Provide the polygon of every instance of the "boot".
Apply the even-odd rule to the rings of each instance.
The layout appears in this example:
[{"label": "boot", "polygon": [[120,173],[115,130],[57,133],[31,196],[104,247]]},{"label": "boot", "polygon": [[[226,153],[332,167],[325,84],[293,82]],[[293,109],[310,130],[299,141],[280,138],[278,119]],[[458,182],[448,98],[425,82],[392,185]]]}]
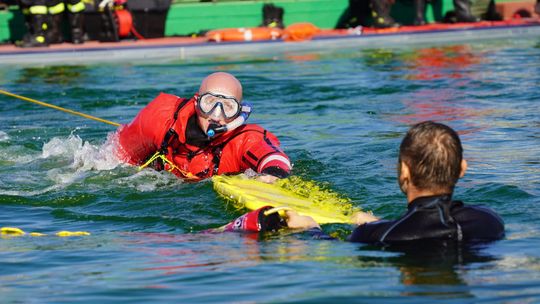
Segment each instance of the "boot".
[{"label": "boot", "polygon": [[399,27],[400,25],[394,21],[394,19],[390,15],[391,5],[389,0],[371,0],[371,5],[373,21],[373,25],[378,28],[382,28]]},{"label": "boot", "polygon": [[50,23],[49,19],[49,15],[45,14],[37,14],[35,15],[30,15],[30,21],[31,29],[28,34],[24,36],[22,40],[17,42],[16,46],[24,48],[35,47],[47,47],[49,44],[47,40],[46,35]]},{"label": "boot", "polygon": [[415,25],[425,25],[426,23],[424,16],[425,14],[425,8],[426,0],[414,0],[415,14],[414,26]]},{"label": "boot", "polygon": [[73,44],[80,44],[84,43],[84,14],[82,13],[70,13],[69,15],[69,19],[71,30],[71,40]]},{"label": "boot", "polygon": [[482,19],[490,21],[499,21],[503,20],[503,18],[501,14],[496,11],[496,9],[495,0],[490,0],[488,7],[485,13],[485,14],[482,15]]},{"label": "boot", "polygon": [[459,22],[478,22],[479,18],[476,17],[471,14],[470,9],[470,5],[469,0],[454,0],[454,4],[456,17],[456,21]]},{"label": "boot", "polygon": [[63,13],[59,13],[57,14],[51,15],[51,24],[50,29],[47,33],[47,38],[49,43],[52,44],[59,44],[64,42],[62,29]]},{"label": "boot", "polygon": [[278,7],[272,4],[264,4],[263,9],[263,21],[262,26],[268,27],[279,28],[283,29],[284,28],[283,19],[284,9],[280,7]]}]

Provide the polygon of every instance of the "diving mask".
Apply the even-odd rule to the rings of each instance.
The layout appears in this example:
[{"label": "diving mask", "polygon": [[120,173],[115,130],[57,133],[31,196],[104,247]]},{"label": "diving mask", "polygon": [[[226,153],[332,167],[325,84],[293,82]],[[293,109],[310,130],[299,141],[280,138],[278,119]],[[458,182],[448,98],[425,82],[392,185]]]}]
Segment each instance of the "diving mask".
[{"label": "diving mask", "polygon": [[238,116],[241,110],[241,106],[239,101],[235,97],[218,94],[208,92],[201,95],[197,98],[197,106],[200,112],[206,116],[210,116],[219,107],[225,119],[228,120],[232,119]]}]

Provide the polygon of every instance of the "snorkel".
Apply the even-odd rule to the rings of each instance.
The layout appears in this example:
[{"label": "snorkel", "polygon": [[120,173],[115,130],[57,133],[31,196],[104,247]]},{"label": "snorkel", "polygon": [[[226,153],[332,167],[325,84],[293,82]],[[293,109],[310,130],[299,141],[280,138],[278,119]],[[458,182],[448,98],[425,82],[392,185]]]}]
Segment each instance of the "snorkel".
[{"label": "snorkel", "polygon": [[228,123],[224,125],[216,124],[217,123],[212,123],[208,126],[207,135],[210,138],[222,133],[233,130],[245,123],[249,116],[252,110],[252,105],[244,101],[241,105],[241,111],[239,115],[235,119]]}]

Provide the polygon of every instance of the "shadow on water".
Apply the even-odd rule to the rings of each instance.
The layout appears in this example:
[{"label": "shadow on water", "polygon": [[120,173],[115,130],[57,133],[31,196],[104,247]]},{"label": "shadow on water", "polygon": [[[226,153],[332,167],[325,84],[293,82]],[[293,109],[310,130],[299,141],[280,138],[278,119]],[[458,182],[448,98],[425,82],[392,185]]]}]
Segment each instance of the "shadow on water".
[{"label": "shadow on water", "polygon": [[19,78],[14,81],[19,84],[25,84],[36,83],[37,80],[41,80],[44,84],[71,84],[80,83],[80,80],[89,72],[89,68],[84,66],[47,66],[49,67],[26,68],[22,68],[20,72]]},{"label": "shadow on water", "polygon": [[[405,287],[402,296],[433,296],[439,298],[466,298],[473,297],[465,277],[469,269],[473,269],[475,264],[485,265],[496,261],[500,258],[491,255],[483,251],[489,244],[476,244],[466,245],[453,242],[426,241],[382,247],[371,245],[360,247],[358,260],[368,265],[373,264],[378,266],[385,265],[393,267],[400,271],[400,281]],[[389,256],[372,256],[371,254],[379,252],[391,253]]]}]

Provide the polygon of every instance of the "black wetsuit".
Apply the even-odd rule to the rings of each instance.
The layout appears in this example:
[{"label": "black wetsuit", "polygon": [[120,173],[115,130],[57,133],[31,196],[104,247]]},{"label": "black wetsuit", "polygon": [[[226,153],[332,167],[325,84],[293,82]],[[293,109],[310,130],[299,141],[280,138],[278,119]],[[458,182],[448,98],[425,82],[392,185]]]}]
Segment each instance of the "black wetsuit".
[{"label": "black wetsuit", "polygon": [[354,242],[389,244],[397,244],[408,241],[423,240],[445,240],[468,241],[487,241],[499,239],[504,236],[504,223],[500,217],[490,209],[479,206],[466,206],[460,201],[452,201],[450,195],[422,197],[416,199],[409,204],[407,213],[398,219],[392,221],[382,220],[361,225],[357,227],[347,240]]}]

